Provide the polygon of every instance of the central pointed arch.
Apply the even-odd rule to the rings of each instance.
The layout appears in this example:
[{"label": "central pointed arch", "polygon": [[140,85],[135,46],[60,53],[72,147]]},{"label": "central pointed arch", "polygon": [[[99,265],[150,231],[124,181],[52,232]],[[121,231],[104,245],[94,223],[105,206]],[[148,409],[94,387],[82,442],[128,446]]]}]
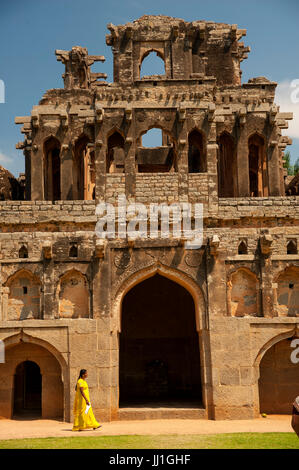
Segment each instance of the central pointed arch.
[{"label": "central pointed arch", "polygon": [[[158,263],[142,270],[129,277],[122,285],[116,295],[114,304],[113,315],[118,316],[119,344],[119,374],[116,378],[119,382],[117,407],[125,407],[129,404],[144,407],[147,399],[150,407],[155,407],[158,402],[169,408],[191,406],[205,412],[204,408],[207,402],[203,371],[205,360],[205,352],[202,341],[202,329],[205,324],[205,303],[200,287],[186,274],[173,268]],[[137,354],[133,350],[137,343],[142,346],[142,350]],[[147,394],[141,393],[146,382]],[[137,381],[131,394],[132,386],[132,380]],[[140,304],[138,297],[144,305],[139,313]]]},{"label": "central pointed arch", "polygon": [[207,327],[206,312],[206,300],[203,292],[199,285],[187,274],[174,268],[156,262],[155,264],[136,272],[127,278],[120,286],[115,295],[112,310],[112,315],[117,321],[117,330],[121,332],[121,311],[123,298],[134,286],[156,274],[158,274],[172,280],[186,289],[192,296],[195,306],[195,320],[198,333]]}]

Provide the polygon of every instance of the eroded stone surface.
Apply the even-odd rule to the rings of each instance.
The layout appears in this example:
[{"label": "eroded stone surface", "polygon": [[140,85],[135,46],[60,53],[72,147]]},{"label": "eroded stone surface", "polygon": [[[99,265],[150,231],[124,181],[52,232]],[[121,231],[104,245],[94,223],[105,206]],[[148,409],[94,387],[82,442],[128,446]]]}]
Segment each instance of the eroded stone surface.
[{"label": "eroded stone surface", "polygon": [[[24,151],[26,167],[25,201],[0,200],[1,284],[0,337],[6,344],[7,362],[0,365],[0,416],[10,418],[14,410],[14,396],[20,396],[20,386],[13,379],[18,365],[28,361],[36,362],[42,374],[42,416],[71,418],[75,384],[81,367],[88,369],[92,404],[98,419],[107,421],[124,417],[155,417],[154,409],[143,411],[132,406],[128,412],[118,410],[123,396],[121,383],[126,382],[126,398],[130,400],[131,385],[173,405],[162,416],[175,417],[177,406],[189,405],[186,417],[225,419],[250,419],[258,416],[261,402],[271,412],[291,412],[291,397],[298,394],[298,384],[294,378],[296,367],[290,361],[286,339],[299,335],[297,298],[299,261],[297,246],[299,218],[299,199],[294,195],[285,196],[283,151],[290,140],[281,134],[291,113],[280,113],[274,102],[276,84],[261,76],[241,85],[240,64],[250,50],[239,40],[247,32],[234,25],[201,21],[188,22],[170,17],[144,16],[134,22],[119,26],[107,25],[110,32],[106,39],[114,53],[114,83],[103,82],[104,74],[92,74],[89,67],[103,56],[90,56],[85,48],[75,46],[69,51],[56,51],[57,58],[65,65],[64,88],[48,90],[28,117],[15,118],[26,138],[16,146]],[[96,204],[104,200],[114,205],[121,193],[131,202],[156,203],[190,202],[203,204],[204,245],[198,250],[187,250],[183,241],[173,237],[132,241],[121,237],[100,243],[95,234]],[[140,65],[153,50],[164,62],[166,73],[140,78]],[[162,129],[161,145],[155,149],[142,146],[144,134],[151,128]],[[267,397],[274,382],[288,388],[281,405]],[[164,276],[169,280],[150,290],[152,276]],[[270,382],[265,368],[270,358],[275,359]],[[295,182],[288,182],[287,193],[294,193]],[[172,284],[186,291],[180,298]],[[133,315],[139,315],[134,331],[131,324]],[[178,394],[173,398],[169,392],[174,387]],[[288,381],[288,368],[293,379]]]}]

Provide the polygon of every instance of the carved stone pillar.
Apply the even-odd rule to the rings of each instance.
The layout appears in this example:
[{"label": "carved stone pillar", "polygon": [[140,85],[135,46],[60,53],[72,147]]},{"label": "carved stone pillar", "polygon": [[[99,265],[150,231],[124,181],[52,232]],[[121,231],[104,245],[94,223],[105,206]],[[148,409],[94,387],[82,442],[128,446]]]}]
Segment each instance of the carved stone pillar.
[{"label": "carved stone pillar", "polygon": [[1,308],[0,317],[1,321],[7,321],[8,319],[8,305],[9,287],[2,287],[1,290]]},{"label": "carved stone pillar", "polygon": [[209,176],[208,183],[209,205],[209,209],[211,210],[215,209],[216,211],[218,207],[218,184],[217,165],[218,145],[216,141],[216,122],[212,121],[210,126],[210,130],[208,138],[207,147],[207,171]]},{"label": "carved stone pillar", "polygon": [[242,124],[239,128],[239,136],[237,144],[237,164],[238,186],[238,197],[250,197],[249,178],[249,172],[248,149],[248,145],[246,131]]},{"label": "carved stone pillar", "polygon": [[66,143],[61,146],[61,200],[69,200],[73,199],[73,162],[71,146]]},{"label": "carved stone pillar", "polygon": [[273,241],[272,236],[268,234],[264,234],[260,239],[260,248],[261,252],[260,263],[260,269],[262,285],[262,308],[260,313],[265,317],[273,317],[274,305],[274,295],[272,281],[272,259],[271,261],[272,245]]},{"label": "carved stone pillar", "polygon": [[44,167],[43,150],[41,145],[33,145],[31,152],[31,200],[36,201],[45,199],[44,194]]},{"label": "carved stone pillar", "polygon": [[125,152],[125,193],[127,198],[135,197],[136,187],[136,149],[135,126],[135,121],[134,112],[130,109],[126,111],[126,118],[129,123],[129,126],[126,139],[124,148]]},{"label": "carved stone pillar", "polygon": [[189,171],[188,170],[188,136],[186,118],[186,110],[179,110],[179,123],[180,129],[178,132],[178,143],[176,151],[177,153],[177,161],[178,183],[178,190],[179,202],[188,202],[189,185],[188,180]]},{"label": "carved stone pillar", "polygon": [[274,141],[271,141],[267,151],[268,173],[269,196],[281,196],[280,183],[280,177],[279,158],[279,154],[278,143]]},{"label": "carved stone pillar", "polygon": [[59,316],[58,307],[59,309],[58,303],[58,299],[55,298],[55,292],[54,285],[55,287],[54,270],[54,264],[53,259],[44,259],[43,287],[43,295],[41,296],[42,302],[41,308],[42,318],[45,319],[58,318]]}]

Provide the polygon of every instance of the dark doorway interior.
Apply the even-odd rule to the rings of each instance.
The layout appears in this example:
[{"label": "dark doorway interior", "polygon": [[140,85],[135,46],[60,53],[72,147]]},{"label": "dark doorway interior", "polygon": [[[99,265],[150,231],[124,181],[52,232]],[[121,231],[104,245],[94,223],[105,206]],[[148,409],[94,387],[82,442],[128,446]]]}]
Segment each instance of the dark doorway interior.
[{"label": "dark doorway interior", "polygon": [[160,275],[155,275],[132,288],[126,295],[123,302],[122,317],[122,328],[120,336],[120,406],[202,406],[199,341],[198,334],[196,330],[194,301],[188,291],[176,283]]},{"label": "dark doorway interior", "polygon": [[24,416],[22,415],[41,417],[41,400],[42,380],[39,367],[35,362],[29,361],[25,361],[17,366],[14,381],[14,416]]}]

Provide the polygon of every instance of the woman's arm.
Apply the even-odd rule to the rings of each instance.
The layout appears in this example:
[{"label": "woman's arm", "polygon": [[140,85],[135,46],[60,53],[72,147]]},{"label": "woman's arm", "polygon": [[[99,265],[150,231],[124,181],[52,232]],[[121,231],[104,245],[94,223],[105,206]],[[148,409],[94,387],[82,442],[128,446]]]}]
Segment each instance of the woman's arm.
[{"label": "woman's arm", "polygon": [[85,400],[87,405],[90,405],[90,403],[87,399],[84,393],[83,388],[84,387],[80,387],[80,390],[81,394]]}]

